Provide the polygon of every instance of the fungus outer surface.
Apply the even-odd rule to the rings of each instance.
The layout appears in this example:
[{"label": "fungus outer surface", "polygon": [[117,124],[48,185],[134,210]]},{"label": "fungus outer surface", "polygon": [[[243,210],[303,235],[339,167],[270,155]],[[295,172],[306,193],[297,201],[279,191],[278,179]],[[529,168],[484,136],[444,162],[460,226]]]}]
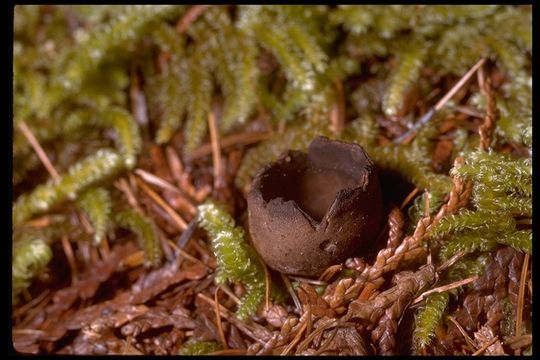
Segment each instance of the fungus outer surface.
[{"label": "fungus outer surface", "polygon": [[260,170],[254,179],[252,189],[248,196],[249,229],[256,249],[268,266],[283,273],[308,276],[317,276],[329,266],[343,261],[347,258],[369,247],[377,236],[382,220],[383,205],[377,170],[361,146],[355,144],[329,140],[324,137],[318,137],[310,144],[307,154],[299,151],[287,151],[279,159]]}]

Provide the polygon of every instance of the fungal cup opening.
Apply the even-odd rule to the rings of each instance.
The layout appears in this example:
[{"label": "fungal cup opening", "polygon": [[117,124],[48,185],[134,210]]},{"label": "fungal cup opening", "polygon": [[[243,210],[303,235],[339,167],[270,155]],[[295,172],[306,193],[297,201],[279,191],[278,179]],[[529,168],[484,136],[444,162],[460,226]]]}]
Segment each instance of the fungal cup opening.
[{"label": "fungal cup opening", "polygon": [[344,144],[321,138],[312,142],[307,154],[296,151],[290,151],[286,154],[265,173],[261,180],[260,190],[265,202],[280,198],[284,201],[294,201],[303,212],[316,222],[320,222],[331,207],[340,191],[349,191],[363,185],[366,181],[368,175],[366,166],[371,164],[364,154],[359,154],[360,148],[353,149],[343,146]]}]

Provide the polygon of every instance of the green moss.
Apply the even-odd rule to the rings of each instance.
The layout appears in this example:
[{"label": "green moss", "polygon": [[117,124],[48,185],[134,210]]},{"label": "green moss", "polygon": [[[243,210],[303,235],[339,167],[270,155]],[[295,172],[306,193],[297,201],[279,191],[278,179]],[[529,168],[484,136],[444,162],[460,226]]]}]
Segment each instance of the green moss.
[{"label": "green moss", "polygon": [[17,297],[21,292],[29,287],[32,280],[35,276],[41,273],[52,258],[52,252],[48,244],[44,235],[38,231],[27,231],[20,236],[14,239],[12,250],[12,297],[15,304]]},{"label": "green moss", "polygon": [[145,265],[157,267],[161,262],[163,254],[161,244],[156,230],[156,226],[152,220],[146,216],[140,214],[134,210],[130,209],[126,209],[119,212],[115,212],[113,216],[116,223],[121,227],[128,229],[136,234],[139,245],[144,251],[145,261]]},{"label": "green moss", "polygon": [[[234,184],[245,190],[256,171],[288,149],[305,150],[313,138],[320,135],[360,143],[379,167],[395,171],[427,194],[414,201],[406,227],[411,228],[424,212],[425,196],[430,196],[431,215],[445,202],[453,174],[473,181],[473,194],[468,211],[443,220],[433,233],[441,247],[440,259],[459,249],[472,250],[471,257],[502,243],[530,254],[533,233],[512,224],[515,217],[532,217],[532,53],[532,7],[497,5],[393,5],[211,6],[191,22],[186,32],[179,33],[174,26],[186,12],[188,6],[19,6],[15,8],[14,28],[13,181],[19,195],[12,206],[14,226],[19,227],[35,215],[64,210],[58,206],[72,200],[86,210],[96,230],[95,241],[102,239],[110,208],[122,208],[116,199],[106,200],[112,189],[108,181],[136,166],[143,139],[155,138],[160,145],[172,140],[177,132],[183,132],[182,150],[187,157],[207,136],[208,111],[213,110],[221,133],[285,126],[285,131],[268,140],[246,149]],[[466,125],[443,135],[452,137],[454,148],[452,156],[463,155],[467,162],[450,174],[436,172],[432,166],[432,153],[439,136],[441,121],[456,111],[450,106],[420,129],[410,145],[384,144],[384,140],[393,136],[383,128],[389,115],[404,125],[438,100],[430,95],[435,88],[445,89],[482,57],[488,57],[502,77],[495,95],[500,118],[496,123],[492,154],[470,151],[478,146],[478,135]],[[33,174],[45,172],[33,150],[18,127],[24,120],[62,175],[58,179],[39,184]],[[346,131],[338,135],[331,132],[329,124],[338,96],[336,83],[343,85]],[[137,220],[148,263],[157,264],[159,246],[149,227]],[[244,300],[242,317],[253,313],[259,300],[263,281],[246,280],[248,295]],[[410,88],[416,84],[422,100],[407,113],[403,103]],[[465,95],[463,102],[481,112],[485,111],[485,98]],[[230,229],[228,243],[236,247],[243,236],[234,224],[220,224]],[[131,112],[134,107],[149,113],[149,124],[138,124]],[[496,151],[508,145],[520,148],[523,155],[502,155]],[[108,150],[112,138],[118,151]],[[249,250],[239,251],[250,259]]]},{"label": "green moss", "polygon": [[215,341],[192,341],[185,343],[183,347],[179,350],[179,355],[203,355],[217,351],[222,349],[221,345]]},{"label": "green moss", "polygon": [[254,314],[264,298],[265,284],[264,272],[261,261],[253,248],[246,242],[244,230],[240,227],[235,227],[234,219],[229,215],[222,205],[209,201],[198,207],[199,213],[198,217],[200,224],[208,233],[218,265],[216,280],[217,284],[227,281],[241,281],[246,289],[246,293],[242,298],[236,314],[241,319],[245,319]]},{"label": "green moss", "polygon": [[414,345],[417,350],[427,347],[431,342],[434,336],[437,325],[439,324],[449,302],[449,295],[446,291],[441,293],[436,293],[428,296],[425,301],[425,306],[419,310],[417,312],[415,316],[415,328],[413,334],[413,341]]}]

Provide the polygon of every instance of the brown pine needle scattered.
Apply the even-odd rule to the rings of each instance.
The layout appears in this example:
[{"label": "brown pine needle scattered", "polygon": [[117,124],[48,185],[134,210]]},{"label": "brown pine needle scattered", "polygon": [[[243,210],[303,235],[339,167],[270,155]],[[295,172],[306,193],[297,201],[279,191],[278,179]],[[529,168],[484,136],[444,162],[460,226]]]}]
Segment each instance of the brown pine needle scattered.
[{"label": "brown pine needle scattered", "polygon": [[261,264],[265,274],[265,311],[268,311],[269,308],[271,283],[271,278],[270,273],[266,264],[264,261],[260,261]]},{"label": "brown pine needle scattered", "polygon": [[[275,134],[272,132],[244,132],[242,133],[232,134],[221,138],[220,141],[221,148],[226,148],[241,145],[248,145],[252,144],[272,138]],[[204,144],[199,147],[192,152],[190,156],[193,159],[197,159],[208,155],[212,153],[212,143],[208,144]]]},{"label": "brown pine needle scattered", "polygon": [[336,273],[340,272],[343,268],[344,267],[340,264],[336,264],[338,265],[333,265],[327,268],[319,277],[318,281],[328,282]]},{"label": "brown pine needle scattered", "polygon": [[137,169],[133,172],[138,175],[145,181],[150,184],[152,184],[180,195],[178,199],[182,202],[181,205],[188,211],[190,215],[196,215],[196,209],[192,202],[186,197],[182,190],[163,179],[157,176],[142,169]]},{"label": "brown pine needle scattered", "polygon": [[220,139],[215,117],[213,111],[210,111],[208,115],[208,124],[210,135],[211,142],[212,152],[214,183],[214,189],[220,189],[225,186],[224,171],[223,167],[221,154]]},{"label": "brown pine needle scattered", "polygon": [[400,206],[400,210],[404,210],[402,209],[416,196],[419,191],[419,188],[415,187],[407,196],[403,201],[401,205]]},{"label": "brown pine needle scattered", "polygon": [[446,104],[462,87],[472,76],[485,62],[487,58],[482,58],[460,79],[444,97],[440,99],[434,107],[435,111],[440,111]]},{"label": "brown pine needle scattered", "polygon": [[216,316],[216,323],[221,343],[224,348],[227,349],[229,348],[226,340],[222,325],[220,310],[218,295],[220,288],[220,286],[218,286],[215,291],[214,294],[214,309]]},{"label": "brown pine needle scattered", "polygon": [[222,291],[228,295],[237,305],[241,302],[239,298],[235,295],[228,285],[224,283],[220,285]]},{"label": "brown pine needle scattered", "polygon": [[293,288],[291,283],[286,274],[280,273],[281,276],[285,284],[287,289],[291,296],[294,302],[297,311],[300,315],[302,312],[302,306],[296,293]]},{"label": "brown pine needle scattered", "polygon": [[459,331],[462,335],[467,343],[471,348],[472,349],[476,351],[478,347],[475,342],[474,342],[463,328],[459,322],[453,317],[449,315],[446,317],[457,327]]},{"label": "brown pine needle scattered", "polygon": [[[525,292],[526,280],[529,262],[529,254],[525,254],[520,279],[518,298],[517,308],[516,313],[516,323],[515,336],[520,336],[522,332],[523,310],[524,310]],[[520,355],[520,349],[515,349],[515,355]]]},{"label": "brown pine needle scattered", "polygon": [[486,59],[482,58],[445,94],[445,96],[438,101],[434,107],[429,110],[407,131],[403,134],[394,139],[394,143],[401,143],[405,144],[411,142],[415,135],[417,131],[421,126],[425,124],[434,116],[436,112],[440,111],[455,94],[461,89],[474,73],[476,71],[485,63]]},{"label": "brown pine needle scattered", "polygon": [[181,255],[193,262],[195,263],[199,263],[203,265],[207,268],[209,268],[210,267],[199,259],[193,256],[181,248],[176,245],[172,240],[168,239],[167,239],[169,246],[170,246]]},{"label": "brown pine needle scattered", "polygon": [[412,305],[413,305],[420,302],[426,298],[428,296],[435,293],[440,293],[456,288],[463,286],[472,282],[473,282],[478,279],[478,276],[474,276],[469,278],[461,280],[442,286],[429,290],[425,292],[416,298],[412,303]]},{"label": "brown pine needle scattered", "polygon": [[485,349],[486,351],[488,347],[492,345],[498,340],[498,336],[496,336],[486,343],[475,352],[471,355],[474,356],[478,356],[484,353]]},{"label": "brown pine needle scattered", "polygon": [[24,121],[19,122],[19,127],[23,134],[27,139],[36,153],[42,163],[53,178],[58,178],[59,174],[53,165],[43,149],[29,128]]},{"label": "brown pine needle scattered", "polygon": [[437,272],[440,273],[451,267],[454,264],[460,259],[468,253],[465,251],[460,251],[447,260],[437,268]]},{"label": "brown pine needle scattered", "polygon": [[67,236],[65,235],[61,237],[61,241],[63,249],[69,264],[71,272],[72,280],[72,284],[74,284],[77,280],[78,276],[78,272],[72,247],[70,242]]},{"label": "brown pine needle scattered", "polygon": [[48,295],[49,295],[50,291],[49,289],[45,289],[41,294],[19,308],[15,309],[12,314],[13,319],[14,318],[20,316],[24,314],[29,310],[35,307]]},{"label": "brown pine needle scattered", "polygon": [[343,86],[340,80],[334,81],[334,86],[336,90],[336,98],[332,106],[330,113],[330,120],[331,128],[334,134],[337,135],[341,134],[345,128],[345,99]]},{"label": "brown pine needle scattered", "polygon": [[170,216],[178,228],[182,231],[186,230],[188,226],[185,220],[153,190],[141,180],[137,177],[137,183],[140,188],[159,206]]},{"label": "brown pine needle scattered", "polygon": [[491,140],[494,126],[497,119],[497,109],[496,105],[494,92],[491,83],[491,78],[487,77],[483,82],[483,86],[481,89],[485,96],[487,101],[486,108],[486,113],[484,118],[484,122],[479,126],[478,130],[480,137],[479,149],[483,151],[487,151],[490,147]]},{"label": "brown pine needle scattered", "polygon": [[197,19],[210,5],[194,5],[185,13],[183,17],[180,18],[176,25],[176,29],[179,34],[183,33],[188,29],[189,25]]},{"label": "brown pine needle scattered", "polygon": [[307,321],[304,321],[298,332],[291,342],[288,345],[281,353],[280,355],[287,355],[292,349],[300,340],[303,334],[303,333],[307,328]]},{"label": "brown pine needle scattered", "polygon": [[[229,310],[225,307],[219,304],[220,314],[223,318],[232,323],[241,331],[248,336],[254,340],[264,345],[266,343],[258,337],[249,329],[249,325],[235,318],[234,314]],[[202,293],[198,293],[197,296],[204,301],[213,306],[215,306],[215,302],[213,300]]]},{"label": "brown pine needle scattered", "polygon": [[343,321],[335,319],[333,320],[328,322],[321,325],[314,331],[308,336],[299,344],[297,348],[296,353],[297,354],[301,352],[307,348],[313,339],[320,334],[326,330],[335,327],[341,323]]}]

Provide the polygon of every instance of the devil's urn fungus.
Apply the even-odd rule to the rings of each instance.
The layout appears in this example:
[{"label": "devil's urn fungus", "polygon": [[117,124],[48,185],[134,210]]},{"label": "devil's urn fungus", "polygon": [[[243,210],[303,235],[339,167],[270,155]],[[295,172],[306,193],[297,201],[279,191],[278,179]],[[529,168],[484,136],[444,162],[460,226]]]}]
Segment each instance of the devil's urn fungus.
[{"label": "devil's urn fungus", "polygon": [[299,151],[287,151],[279,159],[260,170],[254,179],[252,189],[248,196],[249,229],[256,249],[268,266],[283,273],[308,276],[317,276],[329,266],[343,261],[347,258],[369,247],[377,236],[382,220],[383,205],[377,170],[361,146],[355,144],[338,141],[332,141],[324,137],[318,137],[311,142],[307,154]]}]

